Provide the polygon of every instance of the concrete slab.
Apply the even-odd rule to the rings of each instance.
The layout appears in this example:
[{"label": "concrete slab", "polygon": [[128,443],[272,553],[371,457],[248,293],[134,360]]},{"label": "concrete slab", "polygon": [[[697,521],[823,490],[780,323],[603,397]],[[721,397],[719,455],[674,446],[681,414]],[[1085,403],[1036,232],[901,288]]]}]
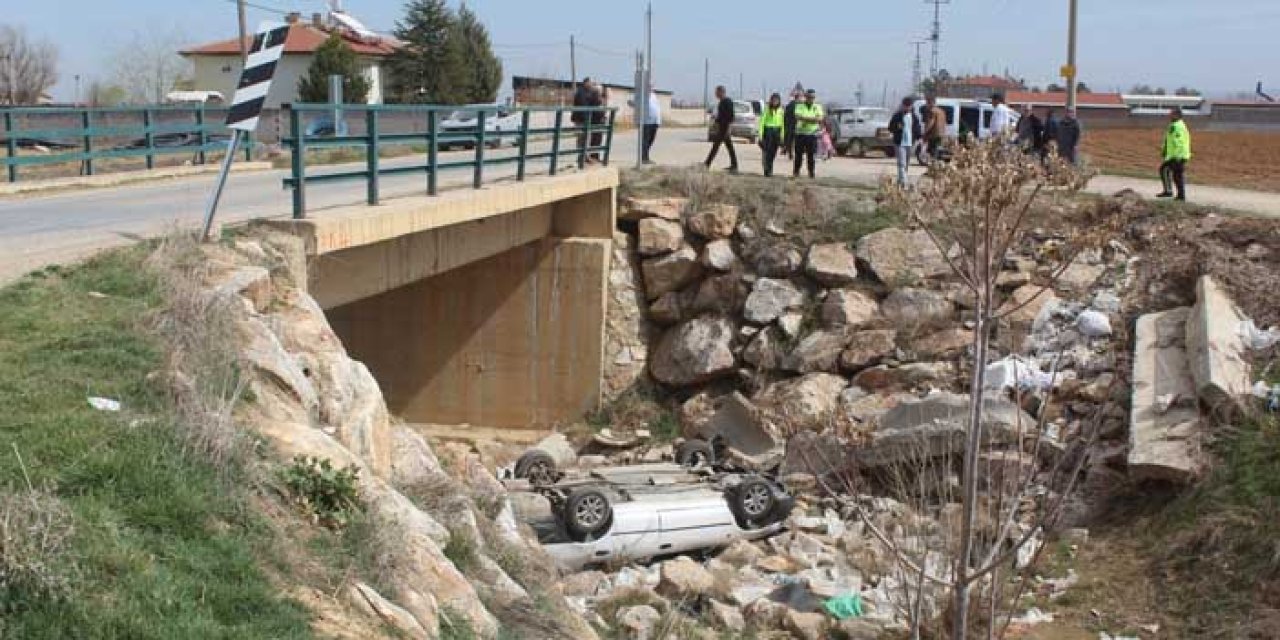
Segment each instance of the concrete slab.
[{"label": "concrete slab", "polygon": [[1157,480],[1186,484],[1202,475],[1206,463],[1201,447],[1202,425],[1195,387],[1186,350],[1186,326],[1192,310],[1185,307],[1143,316],[1138,320],[1136,328],[1128,462],[1131,477],[1137,480]]},{"label": "concrete slab", "polygon": [[1209,276],[1203,276],[1197,284],[1197,303],[1191,310],[1186,326],[1186,345],[1191,373],[1199,399],[1211,413],[1220,417],[1229,417],[1243,408],[1240,399],[1249,395],[1251,384],[1251,368],[1239,328],[1246,318],[1219,283]]}]

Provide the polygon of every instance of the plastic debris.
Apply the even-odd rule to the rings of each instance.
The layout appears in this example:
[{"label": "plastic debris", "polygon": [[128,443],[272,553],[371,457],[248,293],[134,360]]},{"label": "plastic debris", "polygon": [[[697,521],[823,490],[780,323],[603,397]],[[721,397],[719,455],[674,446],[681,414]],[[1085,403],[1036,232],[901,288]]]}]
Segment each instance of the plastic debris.
[{"label": "plastic debris", "polygon": [[864,615],[862,599],[860,594],[854,593],[840,596],[829,599],[824,602],[824,607],[828,613],[838,620],[860,617]]},{"label": "plastic debris", "polygon": [[1022,615],[1017,617],[1012,620],[1013,624],[1024,626],[1031,626],[1054,621],[1054,614],[1043,612],[1039,608],[1033,607]]},{"label": "plastic debris", "polygon": [[119,401],[111,399],[98,397],[89,397],[88,402],[93,408],[101,411],[116,412],[121,411],[121,404]]},{"label": "plastic debris", "polygon": [[1112,335],[1112,327],[1108,316],[1104,313],[1091,309],[1083,312],[1077,317],[1077,326],[1083,335],[1093,338]]},{"label": "plastic debris", "polygon": [[1240,325],[1239,330],[1246,346],[1252,350],[1265,350],[1280,342],[1280,328],[1275,327],[1271,327],[1265,330],[1259,328],[1252,319],[1244,320]]},{"label": "plastic debris", "polygon": [[1023,390],[1047,390],[1053,387],[1056,382],[1053,375],[1042,371],[1035,363],[1016,356],[1010,356],[987,365],[985,388],[992,390],[1000,390],[1016,388]]},{"label": "plastic debris", "polygon": [[1256,397],[1267,401],[1267,410],[1273,412],[1280,411],[1280,384],[1269,386],[1266,382],[1257,381],[1251,390],[1251,394]]}]

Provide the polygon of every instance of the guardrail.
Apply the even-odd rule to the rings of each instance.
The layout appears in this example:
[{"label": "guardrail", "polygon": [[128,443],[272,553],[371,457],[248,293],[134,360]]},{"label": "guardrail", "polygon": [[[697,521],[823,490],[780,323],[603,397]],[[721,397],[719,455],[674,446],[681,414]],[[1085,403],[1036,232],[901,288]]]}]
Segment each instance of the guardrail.
[{"label": "guardrail", "polygon": [[[80,175],[93,175],[97,172],[96,161],[117,158],[145,158],[146,169],[154,169],[156,156],[175,154],[192,154],[195,164],[205,164],[207,152],[224,150],[230,134],[223,123],[226,108],[207,109],[203,106],[147,106],[107,108],[26,107],[0,107],[3,128],[0,132],[0,143],[5,149],[0,165],[6,168],[8,183],[18,182],[21,168],[68,163],[80,163]],[[252,158],[252,147],[246,143],[245,160]],[[22,154],[22,150],[38,150],[38,153]]]},{"label": "guardrail", "polygon": [[[482,187],[485,168],[512,164],[516,166],[516,180],[524,181],[530,161],[549,159],[548,174],[557,174],[562,156],[574,155],[579,169],[586,165],[589,155],[600,155],[604,165],[609,162],[617,109],[602,107],[473,107],[406,105],[341,105],[342,117],[327,121],[344,123],[350,115],[363,124],[364,135],[348,135],[340,124],[329,127],[335,135],[323,136],[307,135],[306,114],[334,114],[333,104],[285,104],[289,119],[289,135],[281,143],[291,151],[291,176],[283,181],[284,187],[293,191],[293,218],[306,218],[306,185],[359,178],[366,179],[366,200],[369,205],[379,204],[381,176],[409,174],[426,174],[426,195],[438,195],[440,172],[455,169],[472,169],[472,188]],[[307,150],[324,148],[359,148],[365,151],[365,167],[357,170],[344,170],[308,175]],[[380,161],[382,151],[386,146],[426,144],[424,162],[383,167]],[[397,133],[380,131],[380,118],[395,113],[402,122],[404,113],[419,116],[425,121],[425,132]],[[474,152],[466,159],[441,158],[442,147],[471,146]],[[491,145],[499,147],[509,139],[518,147],[515,155],[494,157],[486,151]],[[529,142],[549,136],[551,142],[550,151],[530,152]],[[580,134],[584,142],[567,149],[561,147],[564,134]],[[533,118],[544,113],[552,118],[553,126],[534,127]],[[586,114],[581,125],[572,123],[572,114]],[[508,124],[507,128],[491,127],[498,119]],[[466,122],[474,122],[469,126],[458,126]],[[469,119],[457,116],[475,116]]]}]

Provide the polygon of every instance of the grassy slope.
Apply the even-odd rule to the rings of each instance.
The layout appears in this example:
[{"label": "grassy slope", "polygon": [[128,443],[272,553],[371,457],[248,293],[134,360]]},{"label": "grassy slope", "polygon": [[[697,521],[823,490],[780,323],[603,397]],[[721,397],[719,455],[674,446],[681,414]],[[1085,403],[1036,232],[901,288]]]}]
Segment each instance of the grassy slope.
[{"label": "grassy slope", "polygon": [[[183,453],[166,398],[149,387],[145,377],[162,363],[159,348],[140,327],[140,319],[160,302],[154,286],[142,273],[143,249],[109,252],[77,268],[45,271],[0,291],[0,491],[21,492],[27,487],[14,450],[20,452],[34,486],[48,485],[73,511],[76,530],[70,547],[77,569],[68,597],[49,598],[18,587],[0,593],[0,636],[30,638],[309,638],[308,616],[299,606],[281,599],[255,562],[272,545],[272,534],[241,490],[214,469]],[[100,412],[88,407],[86,395],[121,399],[126,409],[120,413]]]}]

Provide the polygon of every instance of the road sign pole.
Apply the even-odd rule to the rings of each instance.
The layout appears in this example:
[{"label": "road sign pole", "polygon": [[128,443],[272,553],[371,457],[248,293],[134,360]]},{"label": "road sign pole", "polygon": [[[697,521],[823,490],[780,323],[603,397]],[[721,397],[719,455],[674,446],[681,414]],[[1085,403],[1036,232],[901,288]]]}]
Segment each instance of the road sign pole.
[{"label": "road sign pole", "polygon": [[204,223],[200,237],[201,242],[208,241],[212,228],[217,208],[231,168],[240,139],[241,134],[240,130],[232,129],[232,135],[213,191],[207,204]]},{"label": "road sign pole", "polygon": [[1076,64],[1077,42],[1077,23],[1078,9],[1077,0],[1070,0],[1069,12],[1068,56],[1067,69],[1070,73],[1067,79],[1067,109],[1075,109],[1077,105],[1077,90],[1078,86]]}]

